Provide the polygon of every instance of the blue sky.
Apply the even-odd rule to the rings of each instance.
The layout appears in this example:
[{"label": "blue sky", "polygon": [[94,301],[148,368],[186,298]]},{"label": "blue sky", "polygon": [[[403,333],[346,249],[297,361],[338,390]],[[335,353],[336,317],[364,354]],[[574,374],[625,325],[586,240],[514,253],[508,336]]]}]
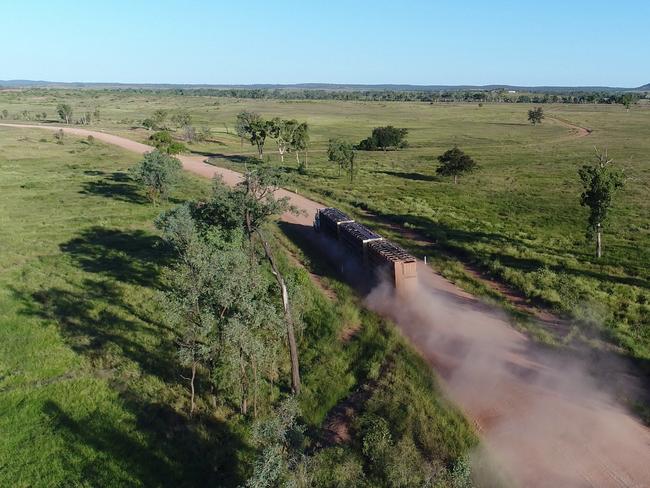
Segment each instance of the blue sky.
[{"label": "blue sky", "polygon": [[32,79],[58,81],[86,81],[168,83],[290,83],[302,82],[449,84],[589,85],[636,86],[650,82],[650,1],[482,1],[437,1],[413,0],[391,1],[309,1],[127,0],[83,1],[0,0],[0,79]]}]

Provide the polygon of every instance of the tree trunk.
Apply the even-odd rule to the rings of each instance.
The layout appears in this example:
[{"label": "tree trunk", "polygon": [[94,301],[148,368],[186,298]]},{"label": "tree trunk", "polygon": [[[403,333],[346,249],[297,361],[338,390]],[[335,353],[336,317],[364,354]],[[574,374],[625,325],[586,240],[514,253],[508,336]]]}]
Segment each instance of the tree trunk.
[{"label": "tree trunk", "polygon": [[290,355],[291,367],[291,376],[292,392],[296,395],[300,393],[301,383],[300,378],[298,354],[292,317],[290,308],[287,288],[284,280],[277,267],[268,243],[263,237],[258,229],[258,234],[262,242],[266,256],[271,266],[273,274],[281,289],[282,299],[287,331],[287,337]]},{"label": "tree trunk", "polygon": [[253,417],[257,419],[258,389],[258,378],[257,365],[255,360],[253,359],[252,363],[253,373]]},{"label": "tree trunk", "polygon": [[242,388],[242,394],[241,405],[240,409],[243,416],[247,415],[248,409],[248,403],[247,399],[248,391],[248,385],[245,368],[244,361],[244,356],[243,352],[240,347],[240,368]]},{"label": "tree trunk", "polygon": [[296,150],[296,159],[298,166],[300,166],[299,151],[300,150]]},{"label": "tree trunk", "polygon": [[457,184],[458,182],[458,175],[454,175],[454,184]]},{"label": "tree trunk", "polygon": [[597,258],[601,258],[602,254],[602,244],[601,231],[601,227],[600,223],[597,224],[596,243],[596,254]]},{"label": "tree trunk", "polygon": [[195,409],[195,386],[196,366],[196,362],[192,362],[192,373],[190,381],[191,393],[191,407],[190,414],[192,415]]}]

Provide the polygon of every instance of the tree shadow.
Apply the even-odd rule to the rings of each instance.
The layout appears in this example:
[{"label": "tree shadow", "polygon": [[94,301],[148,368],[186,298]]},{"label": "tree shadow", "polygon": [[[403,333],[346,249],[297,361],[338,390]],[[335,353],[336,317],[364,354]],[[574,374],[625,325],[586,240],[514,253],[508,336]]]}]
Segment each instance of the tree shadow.
[{"label": "tree shadow", "polygon": [[374,170],[373,173],[380,174],[384,174],[395,177],[416,181],[441,181],[439,177],[412,172],[401,172],[385,170]]},{"label": "tree shadow", "polygon": [[240,155],[234,154],[228,155],[228,154],[212,152],[192,150],[190,153],[203,156],[210,159],[207,161],[211,164],[215,164],[209,160],[213,158],[224,159],[233,163],[243,164],[245,163],[258,162],[257,158],[250,156]]},{"label": "tree shadow", "polygon": [[[145,204],[149,201],[142,195],[134,181],[126,173],[120,172],[114,172],[101,179],[83,183],[82,188],[79,193],[87,195],[96,195],[130,203]],[[85,174],[94,175],[105,175],[105,173],[98,171],[86,171]]]},{"label": "tree shadow", "polygon": [[172,250],[157,236],[141,230],[130,230],[110,229],[97,226],[85,230],[77,237],[59,246],[61,250],[72,257],[76,264],[86,271],[112,277],[123,282],[147,286],[153,286],[158,284],[161,267],[170,263],[173,256]]},{"label": "tree shadow", "polygon": [[[195,416],[191,419],[160,403],[151,403],[123,394],[123,407],[134,416],[137,429],[136,433],[130,426],[130,421],[116,421],[97,409],[81,416],[68,413],[59,404],[52,400],[45,401],[42,410],[49,424],[63,440],[65,444],[61,459],[68,477],[77,476],[79,482],[93,486],[237,486],[244,481],[244,470],[238,460],[238,454],[247,449],[240,435],[233,433],[224,422],[205,416]],[[205,429],[209,430],[211,436],[205,436]]]},{"label": "tree shadow", "polygon": [[247,467],[238,461],[249,456],[250,449],[232,426],[203,411],[189,417],[172,406],[184,404],[187,386],[177,359],[174,331],[158,321],[152,313],[138,306],[145,302],[133,300],[133,289],[123,284],[147,286],[157,282],[160,264],[171,260],[171,253],[156,236],[139,231],[123,231],[96,227],[87,230],[61,247],[81,269],[93,275],[89,278],[36,291],[12,289],[14,296],[23,306],[20,313],[42,319],[46,324],[56,323],[64,341],[72,350],[88,359],[91,374],[104,379],[121,398],[116,406],[126,411],[126,420],[117,421],[101,408],[81,416],[67,412],[57,403],[48,400],[42,408],[57,433],[65,442],[62,461],[68,474],[92,486],[238,486],[245,480]]}]

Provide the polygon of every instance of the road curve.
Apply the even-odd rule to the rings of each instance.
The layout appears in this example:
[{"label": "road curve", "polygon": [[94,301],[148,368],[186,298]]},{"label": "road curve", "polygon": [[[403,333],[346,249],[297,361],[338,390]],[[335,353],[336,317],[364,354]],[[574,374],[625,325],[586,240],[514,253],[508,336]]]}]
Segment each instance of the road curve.
[{"label": "road curve", "polygon": [[[368,306],[394,319],[402,331],[444,380],[444,387],[450,396],[476,424],[491,454],[519,485],[528,487],[650,487],[650,431],[621,406],[615,392],[604,390],[601,384],[586,372],[588,366],[576,358],[569,358],[540,349],[524,335],[514,330],[501,312],[482,303],[420,263],[418,289],[405,297],[395,297],[383,287],[376,289],[367,298]],[[57,130],[83,137],[91,135],[99,140],[142,154],[154,148],[114,135],[80,128],[0,123],[0,126]],[[231,186],[242,180],[239,173],[207,164],[202,157],[180,156],[185,170],[210,178],[219,175]],[[286,190],[278,190],[279,195],[289,197],[292,204],[305,212],[301,215],[284,214],[281,219],[290,223],[310,225],[314,212],[323,205]],[[611,369],[621,367],[613,360],[601,367]]]},{"label": "road curve", "polygon": [[[100,141],[140,154],[144,154],[156,148],[119,136],[103,132],[74,127],[0,123],[0,126],[15,128],[43,129],[55,132],[61,130],[67,134],[82,137],[91,136]],[[181,155],[177,157],[181,162],[185,170],[203,177],[213,179],[216,175],[221,176],[227,185],[233,186],[242,180],[242,175],[238,172],[208,164],[203,157]],[[286,222],[307,225],[311,225],[316,210],[324,206],[295,193],[280,188],[276,193],[280,197],[288,197],[292,205],[305,211],[299,215],[288,213],[282,217]]]}]

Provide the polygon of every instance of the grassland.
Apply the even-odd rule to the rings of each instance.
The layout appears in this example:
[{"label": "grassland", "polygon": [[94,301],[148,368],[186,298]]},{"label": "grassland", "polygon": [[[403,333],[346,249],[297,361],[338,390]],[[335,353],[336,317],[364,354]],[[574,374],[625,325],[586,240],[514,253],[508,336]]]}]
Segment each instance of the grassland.
[{"label": "grassland", "polygon": [[[53,114],[57,102],[69,101],[78,113],[99,107],[103,117],[93,125],[143,141],[149,134],[136,126],[156,109],[189,110],[196,126],[209,126],[215,134],[211,142],[189,146],[192,151],[210,156],[215,164],[241,169],[254,149],[233,135],[234,118],[239,110],[254,110],[269,118],[275,116],[305,120],[311,125],[311,143],[308,175],[299,174],[290,156],[285,163],[291,186],[324,202],[339,205],[362,219],[370,212],[382,220],[374,222],[421,256],[426,255],[443,274],[475,291],[490,291],[465,272],[466,264],[501,281],[536,304],[550,309],[568,318],[568,326],[559,332],[559,340],[585,342],[598,347],[611,343],[620,351],[646,364],[650,357],[650,203],[648,188],[650,180],[650,108],[646,105],[633,106],[629,112],[619,105],[545,105],[546,121],[536,128],[526,122],[526,104],[449,104],[346,102],[301,102],[231,99],[124,92],[34,90],[0,93],[0,106],[13,114],[25,110]],[[626,190],[618,196],[604,235],[605,255],[600,261],[594,258],[593,245],[584,239],[586,210],[579,206],[578,168],[591,159],[595,146],[605,148],[627,175]],[[409,149],[388,153],[358,152],[359,172],[353,185],[335,169],[325,158],[327,139],[338,136],[356,142],[367,136],[373,127],[386,124],[409,128]],[[436,156],[456,144],[476,159],[481,169],[456,185],[435,175]],[[420,245],[404,237],[403,228],[412,229],[435,245]],[[271,139],[266,148],[269,164],[280,165]],[[591,130],[587,137],[578,137],[577,126]]]},{"label": "grassland", "polygon": [[[0,486],[235,486],[245,481],[256,453],[249,441],[250,419],[239,417],[236,406],[204,393],[199,399],[199,413],[189,418],[187,386],[181,377],[175,347],[176,333],[163,323],[157,297],[161,269],[173,259],[152,226],[152,219],[162,210],[148,204],[124,172],[138,157],[113,147],[68,137],[61,146],[43,132],[0,128],[0,140],[0,396]],[[333,277],[326,281],[337,297],[328,299],[309,279],[307,273],[284,257],[282,265],[293,284],[299,284],[305,304],[300,345],[304,386],[301,404],[315,469],[324,486],[334,486],[362,473],[364,483],[383,485],[386,474],[362,455],[363,423],[350,425],[351,441],[341,446],[322,444],[321,425],[335,407],[353,398],[359,419],[371,414],[389,419],[394,442],[419,447],[409,453],[445,473],[458,463],[477,441],[463,417],[443,398],[427,365],[378,316],[362,311],[353,293]],[[174,193],[170,205],[188,198],[199,198],[208,191],[208,182],[188,176]],[[341,331],[352,328],[357,332],[343,341]],[[292,247],[281,239],[275,245]]]}]

